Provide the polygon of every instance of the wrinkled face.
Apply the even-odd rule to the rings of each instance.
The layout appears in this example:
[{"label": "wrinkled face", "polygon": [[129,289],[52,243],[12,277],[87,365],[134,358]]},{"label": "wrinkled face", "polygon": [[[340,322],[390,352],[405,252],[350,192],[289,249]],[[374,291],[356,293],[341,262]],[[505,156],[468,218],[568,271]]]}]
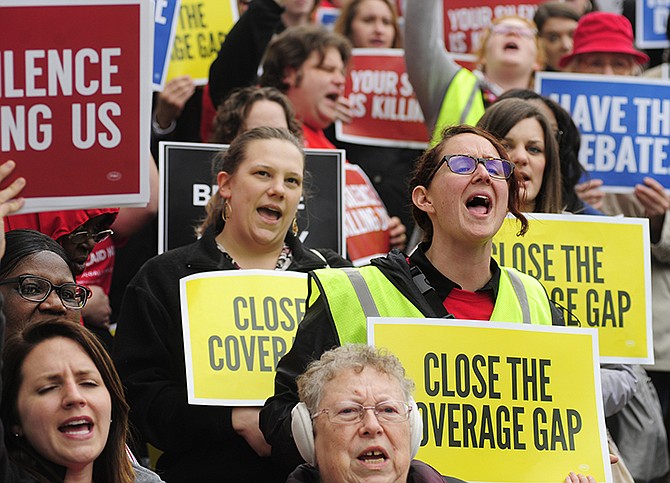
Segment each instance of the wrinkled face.
[{"label": "wrinkled face", "polygon": [[576,67],[575,72],[591,74],[616,75],[636,75],[637,66],[632,55],[620,53],[584,53],[576,57]]},{"label": "wrinkled face", "polygon": [[353,18],[351,26],[351,41],[355,48],[392,48],[395,37],[395,28],[392,13],[388,5],[381,0],[366,0],[360,3]]},{"label": "wrinkled face", "polygon": [[533,212],[535,208],[535,201],[541,189],[546,161],[545,152],[544,134],[541,125],[536,118],[527,118],[516,124],[507,134],[503,140],[503,144],[508,152],[511,161],[515,162],[515,171],[520,183],[520,198],[522,202],[522,212]]},{"label": "wrinkled face", "polygon": [[555,70],[559,70],[559,61],[562,56],[571,52],[573,47],[573,36],[577,25],[577,21],[568,18],[558,17],[551,17],[544,23],[542,32],[540,34],[541,44],[545,54],[547,66]]},{"label": "wrinkled face", "polygon": [[249,110],[244,123],[243,130],[246,131],[259,127],[271,127],[288,129],[288,125],[285,112],[281,105],[269,100],[263,99],[253,103]]},{"label": "wrinkled face", "polygon": [[484,51],[484,57],[481,61],[488,75],[494,79],[503,72],[509,72],[510,68],[522,74],[530,74],[537,66],[537,58],[538,54],[535,31],[519,18],[508,18],[491,27],[491,32]]},{"label": "wrinkled face", "polygon": [[331,47],[326,49],[323,61],[320,65],[320,55],[318,51],[313,51],[299,70],[288,70],[285,81],[289,86],[287,94],[293,105],[297,115],[301,120],[314,129],[324,129],[335,121],[337,112],[337,99],[344,93],[345,75],[345,67],[338,49]]},{"label": "wrinkled face", "polygon": [[[73,266],[74,271],[77,276],[84,272],[86,266],[86,262],[90,254],[93,250],[96,244],[95,240],[90,236],[83,238],[79,241],[73,241],[67,234],[58,239],[58,241],[64,249]],[[82,225],[75,229],[72,233],[86,232],[90,235],[93,235],[109,228],[108,221],[108,216],[103,214],[90,219]]]},{"label": "wrinkled face", "polygon": [[[76,323],[80,321],[82,311],[66,308],[56,292],[52,291],[44,302],[38,303],[24,299],[19,293],[17,284],[0,285],[0,291],[4,298],[3,311],[6,317],[8,334],[35,322],[63,316]],[[48,251],[43,251],[31,255],[25,258],[7,275],[6,279],[16,278],[22,275],[33,275],[45,278],[55,285],[60,285],[64,283],[74,283],[74,278],[66,262],[55,253]]]},{"label": "wrinkled face", "polygon": [[[411,458],[410,449],[410,431],[409,420],[391,423],[380,423],[372,410],[366,410],[364,419],[358,423],[346,424],[331,423],[325,413],[314,419],[315,437],[315,454],[322,482],[327,483],[379,482],[390,483],[406,483]],[[352,369],[347,369],[324,385],[322,399],[318,410],[325,409],[344,401],[351,401],[366,406],[373,406],[380,402],[390,400],[405,400],[400,385],[397,381],[373,368],[366,367],[359,373]]]},{"label": "wrinkled face", "polygon": [[[420,209],[426,212],[432,223],[434,234],[434,243],[447,243],[451,245],[480,245],[489,243],[502,224],[507,212],[508,196],[508,180],[491,178],[484,165],[478,164],[474,172],[466,175],[453,173],[445,162],[435,174],[428,188],[421,186],[415,188],[412,195],[413,203]],[[466,133],[454,136],[445,142],[440,153],[440,158],[450,154],[464,154],[482,158],[501,158],[500,154],[489,141],[475,134]]]},{"label": "wrinkled face", "polygon": [[240,244],[265,251],[268,247],[281,247],[294,218],[302,192],[304,161],[298,148],[288,141],[273,139],[252,141],[247,147],[245,157],[233,175],[223,172],[218,175],[219,192],[223,199],[227,199],[232,210],[223,229]]},{"label": "wrinkled face", "polygon": [[94,362],[76,342],[63,337],[56,337],[38,344],[25,359],[22,368],[22,382],[19,390],[17,404],[20,426],[13,429],[28,441],[35,450],[49,460],[70,470],[77,471],[88,468],[92,471],[93,463],[103,450],[107,441],[112,413],[110,395]]}]

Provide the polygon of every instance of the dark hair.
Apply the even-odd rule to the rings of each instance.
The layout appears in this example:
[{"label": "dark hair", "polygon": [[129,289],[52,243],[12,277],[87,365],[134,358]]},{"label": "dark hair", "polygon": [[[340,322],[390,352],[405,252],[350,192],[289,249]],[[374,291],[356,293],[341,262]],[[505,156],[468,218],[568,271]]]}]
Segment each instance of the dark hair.
[{"label": "dark hair", "polygon": [[[231,175],[235,173],[245,158],[248,146],[255,141],[266,140],[280,140],[292,143],[299,151],[304,159],[304,151],[301,143],[289,130],[270,127],[258,127],[242,133],[233,140],[227,150],[218,152],[213,159],[211,172],[214,184],[220,171],[224,171]],[[223,228],[224,224],[222,216],[225,201],[221,197],[217,190],[212,196],[206,206],[206,218],[196,230],[197,234],[201,235],[210,225],[214,227],[215,233],[219,233]],[[304,173],[304,162],[303,164],[303,175]]]},{"label": "dark hair", "polygon": [[538,32],[541,37],[544,25],[549,18],[563,18],[573,20],[578,23],[580,17],[579,13],[569,4],[561,2],[550,2],[540,5],[536,11],[533,19],[538,29]]},{"label": "dark hair", "polygon": [[290,28],[279,35],[271,42],[266,53],[260,85],[274,87],[285,93],[290,87],[284,80],[288,69],[299,71],[306,60],[315,50],[320,56],[319,66],[323,62],[327,49],[334,48],[338,50],[344,64],[347,64],[351,56],[351,44],[347,39],[339,34],[330,31],[323,26],[311,25],[303,25]]},{"label": "dark hair", "polygon": [[[498,139],[492,134],[481,128],[462,124],[445,128],[442,132],[440,141],[434,146],[424,152],[417,162],[409,183],[410,194],[418,186],[429,187],[435,174],[435,169],[441,161],[442,157],[441,151],[448,140],[462,134],[474,134],[482,137],[491,143],[502,158],[507,158],[507,153]],[[525,217],[519,210],[519,182],[514,174],[507,180],[508,188],[508,210],[522,225],[518,235],[524,235],[528,228],[528,223]],[[423,241],[431,243],[433,235],[433,225],[427,214],[415,205],[412,205],[412,214],[416,223],[424,232]]]},{"label": "dark hair", "polygon": [[50,237],[38,231],[29,229],[18,229],[9,231],[5,234],[6,246],[5,253],[0,262],[0,280],[4,279],[10,273],[26,258],[39,252],[49,251],[54,253],[64,260],[73,275],[73,281],[75,277],[74,271],[70,261],[61,245]]},{"label": "dark hair", "polygon": [[[351,41],[352,37],[352,23],[358,12],[359,6],[367,0],[351,0],[342,7],[339,16],[334,26],[334,31],[342,35]],[[390,0],[381,0],[390,10],[395,33],[392,44],[392,48],[402,48],[402,41],[401,30],[398,23],[398,17],[394,3]]]},{"label": "dark hair", "polygon": [[559,153],[563,202],[566,210],[577,214],[584,210],[584,203],[580,200],[575,191],[575,187],[587,173],[578,158],[581,142],[581,136],[579,130],[568,112],[552,99],[545,97],[529,89],[512,89],[502,94],[497,100],[513,98],[541,101],[551,110],[556,119],[558,130],[558,149]]},{"label": "dark hair", "polygon": [[284,112],[289,129],[296,138],[302,139],[302,128],[295,116],[295,112],[288,98],[278,90],[272,87],[259,87],[254,86],[238,89],[232,92],[218,108],[214,122],[214,130],[210,142],[228,144],[245,129],[246,119],[252,107],[256,102],[264,100],[274,102],[281,106]]},{"label": "dark hair", "polygon": [[61,337],[74,341],[87,353],[100,373],[111,400],[112,410],[112,420],[109,433],[105,447],[94,463],[93,474],[93,481],[116,483],[132,483],[134,479],[134,472],[126,450],[129,407],[125,400],[121,382],[110,357],[98,339],[82,326],[62,318],[56,318],[32,324],[8,337],[3,354],[2,378],[4,389],[0,413],[5,429],[5,442],[13,460],[33,474],[39,475],[47,481],[54,481],[54,475],[64,475],[62,468],[37,453],[24,438],[19,438],[11,435],[8,429],[20,423],[18,412],[18,395],[22,382],[22,370],[25,359],[41,343],[57,337]]},{"label": "dark hair", "polygon": [[563,210],[562,193],[558,147],[548,119],[537,107],[521,99],[505,99],[495,103],[487,109],[477,125],[503,140],[512,128],[525,119],[533,118],[538,121],[543,131],[545,163],[541,188],[535,201],[535,212],[546,213],[559,213]]}]

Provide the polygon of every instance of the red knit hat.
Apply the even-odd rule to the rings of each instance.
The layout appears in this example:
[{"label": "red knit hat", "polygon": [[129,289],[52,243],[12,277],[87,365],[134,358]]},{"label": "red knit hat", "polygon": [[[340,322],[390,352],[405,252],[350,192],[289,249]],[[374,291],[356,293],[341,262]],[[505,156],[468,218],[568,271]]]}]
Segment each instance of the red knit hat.
[{"label": "red knit hat", "polygon": [[575,56],[587,53],[599,53],[597,52],[627,54],[633,56],[638,64],[643,64],[649,61],[649,56],[635,49],[633,45],[634,38],[631,24],[627,18],[618,14],[607,12],[592,12],[581,17],[574,33],[573,42],[573,51],[560,59],[559,65],[562,69],[569,64]]}]

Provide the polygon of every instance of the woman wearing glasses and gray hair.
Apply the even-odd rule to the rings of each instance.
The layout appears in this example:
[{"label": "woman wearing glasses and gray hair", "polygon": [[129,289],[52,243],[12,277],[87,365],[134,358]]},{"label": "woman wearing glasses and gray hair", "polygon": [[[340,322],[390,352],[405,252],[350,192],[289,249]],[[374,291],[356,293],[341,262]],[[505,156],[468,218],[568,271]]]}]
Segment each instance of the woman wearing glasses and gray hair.
[{"label": "woman wearing glasses and gray hair", "polygon": [[425,483],[430,482],[458,483],[462,480],[441,476],[435,469],[415,459],[423,434],[421,417],[411,395],[415,384],[406,377],[404,368],[396,357],[385,352],[362,344],[354,344],[340,347],[327,352],[318,360],[313,362],[297,380],[301,403],[294,409],[292,422],[295,437],[303,457],[309,464],[300,466],[289,476],[287,483],[362,481],[374,475],[376,481]]},{"label": "woman wearing glasses and gray hair", "polygon": [[18,229],[6,233],[6,251],[0,262],[0,293],[4,298],[3,310],[7,318],[7,336],[33,323],[56,317],[62,317],[76,323],[80,323],[82,310],[92,293],[88,288],[75,282],[75,277],[67,256],[62,247],[54,240],[46,235],[34,230]]},{"label": "woman wearing glasses and gray hair", "polygon": [[549,325],[563,325],[562,313],[549,301],[545,290],[537,280],[513,269],[499,267],[492,257],[492,240],[509,212],[519,220],[521,235],[527,230],[527,220],[520,212],[519,181],[502,145],[493,135],[476,127],[461,125],[446,129],[437,145],[425,152],[419,160],[411,182],[414,218],[424,233],[424,240],[409,258],[394,250],[385,257],[372,260],[371,265],[355,271],[317,270],[309,275],[312,296],[305,317],[299,327],[292,349],[278,364],[275,382],[275,396],[268,400],[261,413],[260,424],[266,438],[273,448],[273,455],[293,466],[299,462],[290,431],[290,411],[298,401],[296,377],[303,373],[308,363],[334,346],[366,342],[366,317],[375,315],[385,317],[454,317],[460,319],[488,320]]}]

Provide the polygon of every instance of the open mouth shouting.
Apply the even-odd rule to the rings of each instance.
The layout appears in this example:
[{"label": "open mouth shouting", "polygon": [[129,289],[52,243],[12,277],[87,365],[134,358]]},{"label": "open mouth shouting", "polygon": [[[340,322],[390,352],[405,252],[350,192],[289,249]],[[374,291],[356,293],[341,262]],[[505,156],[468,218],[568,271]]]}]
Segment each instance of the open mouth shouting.
[{"label": "open mouth shouting", "polygon": [[383,449],[379,448],[375,448],[373,449],[368,449],[363,452],[359,455],[357,459],[367,465],[373,466],[382,464],[388,460],[389,458],[387,454]]},{"label": "open mouth shouting", "polygon": [[491,208],[491,200],[489,196],[480,194],[472,195],[467,201],[466,206],[469,212],[480,215],[485,215],[489,213]]},{"label": "open mouth shouting", "polygon": [[519,50],[519,46],[517,42],[515,41],[509,41],[504,44],[503,49],[505,51],[517,51]]},{"label": "open mouth shouting", "polygon": [[87,417],[83,417],[79,418],[73,418],[68,420],[62,425],[58,427],[59,431],[67,436],[76,438],[78,437],[87,436],[92,433],[94,425],[93,421]]},{"label": "open mouth shouting", "polygon": [[257,209],[257,211],[262,218],[267,222],[274,223],[280,220],[283,216],[282,212],[280,208],[272,205],[267,206],[262,206]]}]

